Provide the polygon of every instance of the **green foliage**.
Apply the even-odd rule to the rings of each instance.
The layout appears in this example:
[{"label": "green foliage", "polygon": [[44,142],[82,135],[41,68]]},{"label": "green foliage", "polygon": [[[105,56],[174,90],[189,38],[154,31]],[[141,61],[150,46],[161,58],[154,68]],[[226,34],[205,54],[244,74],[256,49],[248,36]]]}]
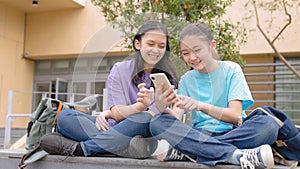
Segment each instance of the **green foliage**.
[{"label": "green foliage", "polygon": [[246,36],[244,27],[239,23],[234,24],[229,21],[225,21],[221,19],[222,16],[225,12],[226,7],[232,4],[233,0],[171,0],[111,0],[91,0],[94,5],[100,8],[107,22],[113,26],[119,28],[124,34],[125,42],[130,50],[132,49],[131,40],[136,32],[138,27],[145,21],[152,19],[153,20],[159,20],[165,24],[169,30],[170,36],[171,50],[173,54],[172,60],[174,61],[179,75],[180,75],[188,69],[184,62],[180,59],[180,55],[178,51],[178,35],[180,30],[188,23],[193,23],[197,22],[207,24],[211,29],[217,42],[218,51],[222,60],[230,60],[238,63],[243,67],[245,63],[239,52],[239,47],[246,42]]}]

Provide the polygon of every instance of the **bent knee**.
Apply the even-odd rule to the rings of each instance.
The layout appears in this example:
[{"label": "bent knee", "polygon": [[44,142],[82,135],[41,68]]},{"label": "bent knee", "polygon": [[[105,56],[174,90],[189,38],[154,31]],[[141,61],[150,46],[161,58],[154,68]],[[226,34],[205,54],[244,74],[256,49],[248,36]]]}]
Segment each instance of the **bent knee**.
[{"label": "bent knee", "polygon": [[152,117],[152,115],[150,113],[146,112],[139,112],[141,113],[137,113],[128,117],[129,120],[136,121],[142,123],[149,123],[151,121]]},{"label": "bent knee", "polygon": [[73,114],[77,111],[70,109],[65,109],[67,110],[62,110],[59,114],[57,120],[57,124],[61,123],[63,120],[68,118],[68,116],[75,115]]},{"label": "bent knee", "polygon": [[149,129],[151,134],[154,136],[156,136],[160,134],[166,130],[167,130],[170,124],[170,118],[174,117],[166,114],[159,114],[161,115],[157,115],[153,117],[149,125]]}]

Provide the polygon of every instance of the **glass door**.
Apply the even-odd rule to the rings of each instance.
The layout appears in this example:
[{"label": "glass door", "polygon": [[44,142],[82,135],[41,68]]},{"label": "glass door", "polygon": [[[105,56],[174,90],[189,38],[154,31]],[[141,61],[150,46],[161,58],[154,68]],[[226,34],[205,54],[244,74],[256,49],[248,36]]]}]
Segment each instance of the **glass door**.
[{"label": "glass door", "polygon": [[62,100],[60,101],[65,101],[65,102],[67,101],[68,91],[68,84],[67,80],[61,79],[62,78],[57,78],[55,84],[55,99]]}]

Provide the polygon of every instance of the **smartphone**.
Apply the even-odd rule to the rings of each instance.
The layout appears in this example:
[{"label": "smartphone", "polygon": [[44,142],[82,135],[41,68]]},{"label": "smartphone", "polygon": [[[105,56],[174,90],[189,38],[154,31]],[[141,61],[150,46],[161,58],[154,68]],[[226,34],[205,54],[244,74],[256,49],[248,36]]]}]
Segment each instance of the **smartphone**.
[{"label": "smartphone", "polygon": [[171,85],[171,84],[167,77],[164,73],[153,73],[155,74],[150,74],[150,78],[154,84],[154,85],[158,86],[162,83],[164,83],[164,87],[163,91],[166,91]]}]

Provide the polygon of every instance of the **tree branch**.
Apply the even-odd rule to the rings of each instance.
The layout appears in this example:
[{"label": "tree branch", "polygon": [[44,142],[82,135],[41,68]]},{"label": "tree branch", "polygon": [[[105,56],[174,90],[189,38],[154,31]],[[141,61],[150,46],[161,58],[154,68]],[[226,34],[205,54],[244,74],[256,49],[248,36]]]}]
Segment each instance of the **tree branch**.
[{"label": "tree branch", "polygon": [[273,38],[272,44],[275,42],[285,29],[291,24],[292,20],[291,14],[288,13],[285,2],[286,1],[282,0],[282,2],[284,9],[285,13],[288,17],[288,23],[285,24],[285,25],[280,31],[274,39]]},{"label": "tree branch", "polygon": [[275,53],[288,68],[299,78],[300,78],[300,75],[295,68],[291,65],[289,63],[284,57],[276,48],[274,45],[274,41],[271,42],[267,35],[265,33],[262,29],[260,25],[259,19],[258,16],[257,8],[255,0],[251,2],[253,2],[253,5],[255,10],[256,20],[256,24],[259,30],[267,41],[271,47],[274,51]]}]

